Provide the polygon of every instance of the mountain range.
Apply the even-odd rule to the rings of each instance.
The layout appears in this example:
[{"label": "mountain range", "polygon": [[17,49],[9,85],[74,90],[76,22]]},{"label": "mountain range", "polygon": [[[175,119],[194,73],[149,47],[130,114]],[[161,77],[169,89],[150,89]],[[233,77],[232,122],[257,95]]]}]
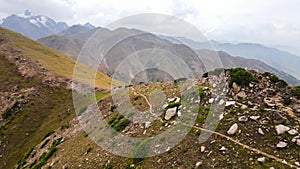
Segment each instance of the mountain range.
[{"label": "mountain range", "polygon": [[[114,50],[107,53],[104,58],[103,62],[100,66],[99,70],[110,76],[114,73],[113,70],[115,70],[117,65],[121,63],[125,57],[137,51],[144,49],[153,47],[170,51],[174,54],[180,56],[185,59],[190,61],[194,59],[193,64],[191,61],[189,67],[196,67],[201,73],[215,69],[221,65],[217,65],[214,61],[218,60],[216,53],[210,49],[198,49],[200,46],[191,45],[187,46],[182,43],[175,43],[169,39],[163,38],[161,36],[146,32],[134,29],[121,28],[114,30],[110,30],[103,28],[87,29],[82,26],[73,26],[55,35],[53,35],[39,39],[37,40],[51,48],[60,52],[76,60],[83,46],[86,42],[88,38],[96,32],[102,38],[108,37],[114,39],[120,39],[125,38],[121,42],[114,46]],[[248,59],[240,57],[234,57],[224,52],[220,51],[218,53],[223,65],[221,66],[227,68],[232,67],[245,67],[263,72],[271,72],[293,85],[299,84],[298,79],[286,73],[268,65],[256,59]],[[195,59],[197,55],[206,63],[200,69]],[[208,68],[210,64],[213,68]],[[191,47],[199,50],[193,50]],[[133,62],[132,66],[137,64]]]},{"label": "mountain range", "polygon": [[[63,22],[58,22],[46,16],[42,15],[36,15],[31,12],[31,11],[27,10],[22,13],[17,14],[13,14],[4,18],[3,17],[0,21],[0,26],[22,34],[23,35],[28,37],[32,39],[39,39],[39,38],[55,34],[64,30],[68,28],[69,26],[67,23]],[[88,28],[94,28],[94,26],[89,23],[87,23],[83,25]]]},{"label": "mountain range", "polygon": [[260,44],[250,43],[240,43],[236,44],[230,43],[221,43],[216,41],[206,42],[199,42],[189,39],[181,37],[176,37],[178,38],[163,36],[161,35],[160,37],[164,38],[174,43],[180,44],[183,43],[187,44],[192,47],[196,49],[208,49],[220,51],[223,51],[233,56],[239,56],[245,58],[253,59],[257,59],[266,63],[274,68],[282,71],[287,72],[300,80],[300,69],[299,65],[300,61],[300,57],[294,54],[284,51],[279,50],[275,48],[268,47]]}]

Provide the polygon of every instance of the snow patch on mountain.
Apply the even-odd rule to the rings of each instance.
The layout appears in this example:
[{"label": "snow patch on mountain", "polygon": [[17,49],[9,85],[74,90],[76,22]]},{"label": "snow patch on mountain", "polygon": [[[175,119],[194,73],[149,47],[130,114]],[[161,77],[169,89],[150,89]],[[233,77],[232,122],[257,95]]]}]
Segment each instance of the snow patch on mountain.
[{"label": "snow patch on mountain", "polygon": [[34,16],[32,12],[29,10],[25,10],[24,12],[20,13],[19,13],[16,15],[23,18],[27,18],[26,19]]}]

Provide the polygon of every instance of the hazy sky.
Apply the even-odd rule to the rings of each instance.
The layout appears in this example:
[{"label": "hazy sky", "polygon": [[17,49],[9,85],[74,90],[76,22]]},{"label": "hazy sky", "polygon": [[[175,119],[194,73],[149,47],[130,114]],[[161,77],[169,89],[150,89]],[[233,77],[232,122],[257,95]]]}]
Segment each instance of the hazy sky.
[{"label": "hazy sky", "polygon": [[0,0],[0,19],[14,13],[21,12],[28,9],[37,14],[42,14],[59,21],[64,21],[70,24],[89,22],[98,26],[102,26],[110,23],[125,16],[147,12],[173,15],[185,20],[194,25],[204,33],[209,39],[213,39],[224,42],[253,42],[275,47],[293,52],[300,56],[300,0],[156,0],[129,0],[127,1],[121,0],[49,0],[45,1],[35,0]]}]

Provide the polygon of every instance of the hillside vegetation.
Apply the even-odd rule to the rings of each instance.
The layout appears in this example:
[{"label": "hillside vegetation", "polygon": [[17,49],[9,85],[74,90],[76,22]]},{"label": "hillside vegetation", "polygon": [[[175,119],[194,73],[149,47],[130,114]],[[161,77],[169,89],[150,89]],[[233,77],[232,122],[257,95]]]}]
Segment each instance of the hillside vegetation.
[{"label": "hillside vegetation", "polygon": [[[70,58],[59,53],[43,45],[21,35],[0,27],[1,38],[6,41],[5,44],[18,51],[25,57],[31,59],[39,64],[46,69],[58,75],[71,79],[73,75],[74,65],[75,67],[75,61]],[[111,87],[111,79],[105,75],[101,73],[97,73],[95,80],[95,86],[102,88],[107,89]],[[94,74],[96,73],[87,67],[83,67],[83,73],[87,75]],[[77,80],[84,80],[82,78]],[[81,76],[84,77],[84,75]]]}]

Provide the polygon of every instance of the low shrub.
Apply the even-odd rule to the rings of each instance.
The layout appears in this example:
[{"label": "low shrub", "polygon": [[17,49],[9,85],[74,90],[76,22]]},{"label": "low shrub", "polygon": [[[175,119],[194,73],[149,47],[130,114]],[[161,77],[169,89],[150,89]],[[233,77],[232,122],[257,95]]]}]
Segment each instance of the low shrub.
[{"label": "low shrub", "polygon": [[258,82],[258,81],[251,73],[246,70],[242,68],[237,68],[233,69],[230,69],[230,79],[229,86],[232,87],[232,85],[234,82],[239,85],[241,86],[245,86],[252,82]]}]

